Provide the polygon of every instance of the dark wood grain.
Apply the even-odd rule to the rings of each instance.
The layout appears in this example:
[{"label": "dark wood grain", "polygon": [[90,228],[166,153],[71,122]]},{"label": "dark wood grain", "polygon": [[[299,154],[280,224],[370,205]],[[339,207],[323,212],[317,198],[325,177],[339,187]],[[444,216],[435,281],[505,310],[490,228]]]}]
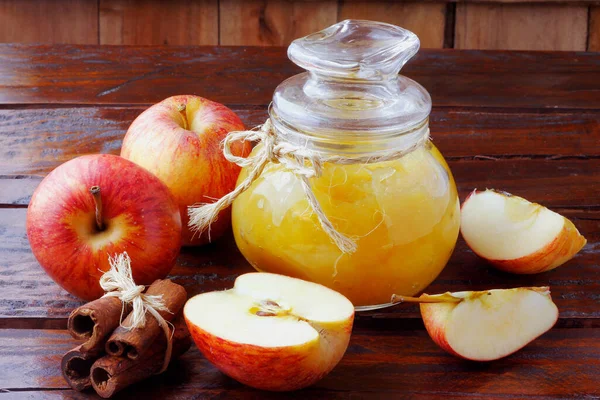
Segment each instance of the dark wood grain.
[{"label": "dark wood grain", "polygon": [[[94,153],[108,153],[119,154],[123,137],[132,121],[147,107],[117,107],[45,108],[0,110],[0,176],[28,174],[45,174],[58,165],[79,155]],[[243,108],[235,110],[249,127],[263,122],[266,115],[266,109]]]},{"label": "dark wood grain", "polygon": [[[588,326],[600,326],[600,267],[597,262],[600,251],[600,214],[593,212],[560,210],[572,220],[588,240],[588,244],[576,258],[563,267],[543,274],[520,276],[496,271],[472,253],[461,239],[448,266],[427,290],[430,294],[451,291],[550,285],[556,302],[561,312],[562,324],[568,326],[582,324]],[[47,276],[31,254],[25,232],[25,209],[0,209],[0,253],[5,257],[0,262],[0,327],[42,327],[45,318],[64,319],[65,323],[69,313],[82,303],[58,286]],[[200,249],[184,249],[170,275],[174,281],[184,286],[190,296],[203,292],[231,288],[236,276],[253,270],[238,251],[231,237],[227,236],[214,244]],[[418,308],[407,304],[383,311],[362,314],[363,318],[392,319],[419,319]],[[52,327],[60,326],[57,320]]]},{"label": "dark wood grain", "polygon": [[[600,196],[600,176],[596,172],[600,166],[600,111],[571,112],[537,111],[516,113],[503,110],[436,109],[432,115],[431,126],[435,143],[449,160],[463,198],[473,188],[494,187],[513,192],[551,207],[595,207]],[[35,188],[45,174],[62,163],[79,155],[93,153],[119,153],[122,139],[129,125],[145,107],[68,107],[64,108],[42,108],[11,110],[0,110],[0,205],[25,206]],[[234,107],[247,126],[259,125],[267,116],[264,107]],[[558,185],[565,189],[558,192],[549,189]]]},{"label": "dark wood grain", "polygon": [[[447,158],[500,157],[504,158],[519,156],[542,158],[579,157],[600,157],[600,111],[564,111],[542,110],[523,112],[516,112],[508,110],[441,109],[434,110],[431,116],[431,129],[434,141]],[[78,155],[93,153],[119,153],[122,139],[129,125],[146,107],[75,107],[53,108],[11,109],[0,110],[0,176],[24,174],[28,175],[45,174],[60,164]],[[267,115],[266,106],[252,107],[233,107],[234,111],[240,116],[247,127],[253,127],[264,122]],[[0,203],[2,199],[4,190],[0,190]]]},{"label": "dark wood grain", "polygon": [[[543,396],[562,397],[574,393],[584,393],[590,396],[600,396],[600,386],[596,383],[600,372],[600,348],[596,345],[600,338],[600,329],[554,329],[512,356],[490,363],[474,363],[458,359],[445,353],[434,344],[423,330],[373,330],[359,325],[355,327],[346,356],[331,373],[313,387],[290,394],[270,394],[245,387],[222,374],[199,354],[194,346],[163,375],[128,389],[118,398],[145,398],[178,399],[193,395],[197,398],[290,398],[294,399],[317,398],[363,398],[362,394],[375,399],[377,395],[387,398],[413,398],[413,395],[449,397],[472,394],[510,397]],[[60,356],[77,343],[64,331],[30,330],[0,330],[0,370],[6,373],[0,380],[0,390],[67,389],[59,370]],[[74,398],[88,398],[84,393]]]},{"label": "dark wood grain", "polygon": [[[496,188],[506,191],[552,208],[598,208],[598,198],[600,198],[600,159],[545,159],[529,158],[489,159],[474,155],[473,159],[449,159],[448,163],[456,180],[460,198],[463,199],[474,189]],[[23,184],[16,182],[13,176],[0,176],[0,189],[7,189],[0,197],[0,206],[23,206],[27,204],[36,186],[41,180],[43,176],[16,176],[24,180]]]},{"label": "dark wood grain", "polygon": [[0,41],[4,43],[62,43],[85,44],[98,44],[98,35],[99,31],[98,20],[98,2],[82,0],[40,0],[34,1],[0,0]]},{"label": "dark wood grain", "polygon": [[191,2],[181,0],[169,2],[168,6],[159,0],[138,2],[126,0],[103,0],[98,2],[99,13],[97,17],[99,22],[98,43],[104,45],[167,45],[171,44],[180,45],[217,45],[219,41],[218,22],[218,0],[203,0]]},{"label": "dark wood grain", "polygon": [[[267,105],[276,86],[286,78],[301,71],[287,59],[285,48],[235,47],[112,47],[59,45],[49,46],[17,45],[0,45],[0,104],[41,104],[46,103],[79,104],[152,104],[174,94],[197,94],[226,104]],[[600,54],[576,52],[562,53],[542,52],[534,54],[525,52],[423,50],[402,70],[406,75],[417,80],[432,94],[433,102],[436,106],[556,108],[554,107],[592,109],[600,107]]]},{"label": "dark wood grain", "polygon": [[413,2],[382,0],[372,1],[340,0],[338,8],[338,20],[353,19],[364,19],[389,23],[400,26],[413,32],[419,37],[421,48],[443,48],[446,17],[446,4],[439,2]]},{"label": "dark wood grain", "polygon": [[219,44],[224,45],[280,46],[287,46],[295,39],[321,30],[334,24],[337,20],[338,8],[337,0],[303,1],[285,1],[219,0]]},{"label": "dark wood grain", "polygon": [[28,204],[32,194],[43,178],[42,176],[32,176],[13,175],[11,176],[4,176],[0,177],[0,207],[26,207]]},{"label": "dark wood grain", "polygon": [[455,48],[484,49],[537,50],[576,50],[585,51],[588,31],[588,5],[579,4],[491,4],[458,4],[456,10],[455,41]]},{"label": "dark wood grain", "polygon": [[[473,188],[496,187],[546,205],[570,218],[589,241],[577,257],[556,270],[532,276],[514,276],[494,270],[472,253],[461,239],[447,267],[426,292],[435,292],[549,285],[561,315],[556,327],[526,348],[502,361],[480,364],[465,362],[445,354],[428,338],[416,307],[408,305],[358,315],[350,348],[339,367],[313,388],[285,395],[256,392],[222,375],[193,349],[167,373],[126,391],[120,398],[186,399],[191,398],[396,399],[600,397],[600,172],[600,54],[535,52],[423,51],[404,71],[431,91],[434,103],[431,124],[434,141],[448,159],[462,198]],[[68,389],[59,372],[60,355],[75,345],[65,331],[45,331],[32,328],[64,328],[69,312],[81,303],[49,279],[30,252],[25,232],[26,207],[33,190],[51,169],[77,155],[91,153],[118,153],[123,135],[133,119],[147,106],[175,93],[195,93],[230,105],[250,127],[262,122],[275,85],[298,71],[286,58],[284,49],[273,48],[38,46],[0,45],[0,398],[91,398]],[[218,242],[200,249],[184,249],[170,277],[185,287],[189,295],[232,287],[235,276],[252,270],[237,249],[230,234]]]}]

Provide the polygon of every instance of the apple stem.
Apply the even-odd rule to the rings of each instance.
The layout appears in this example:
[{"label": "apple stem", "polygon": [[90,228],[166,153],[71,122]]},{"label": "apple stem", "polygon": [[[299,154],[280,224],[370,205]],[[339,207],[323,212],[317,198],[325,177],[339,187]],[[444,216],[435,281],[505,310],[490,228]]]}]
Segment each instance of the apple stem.
[{"label": "apple stem", "polygon": [[457,303],[462,301],[462,298],[453,296],[451,293],[445,293],[440,295],[430,295],[424,294],[418,298],[414,297],[404,296],[393,294],[391,301],[393,304],[404,303],[404,302],[411,303]]},{"label": "apple stem", "polygon": [[182,103],[178,105],[178,110],[181,115],[183,119],[183,128],[187,130],[189,125],[188,123],[186,109],[186,104]]},{"label": "apple stem", "polygon": [[102,203],[100,191],[100,187],[96,185],[90,188],[90,192],[93,197],[95,205],[95,216],[97,229],[100,231],[103,231],[105,227],[102,218]]}]

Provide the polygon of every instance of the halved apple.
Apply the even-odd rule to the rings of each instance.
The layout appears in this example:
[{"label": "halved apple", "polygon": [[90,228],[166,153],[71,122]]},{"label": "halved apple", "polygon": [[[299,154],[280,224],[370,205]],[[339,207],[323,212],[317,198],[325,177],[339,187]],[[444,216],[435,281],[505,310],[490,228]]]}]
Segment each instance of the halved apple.
[{"label": "halved apple", "polygon": [[520,274],[531,274],[547,271],[557,267],[569,260],[586,244],[586,240],[578,231],[570,220],[540,205],[511,194],[492,190],[480,191],[475,190],[467,198],[461,207],[461,233],[469,247],[477,254],[502,271]]},{"label": "halved apple", "polygon": [[278,391],[296,390],[313,384],[333,369],[343,356],[349,343],[354,317],[354,308],[351,302],[342,295],[321,285],[280,275],[265,273],[248,273],[238,277],[232,290],[204,293],[191,298],[184,307],[184,315],[194,341],[205,357],[224,373],[246,385],[265,390]]},{"label": "halved apple", "polygon": [[501,289],[474,292],[472,291],[429,295],[425,294],[418,298],[407,298],[395,295],[392,301],[396,303],[406,301],[420,302],[420,309],[424,324],[430,337],[443,349],[456,356],[475,361],[492,361],[512,354],[552,328],[558,319],[558,309],[551,299],[549,287],[529,288]]}]

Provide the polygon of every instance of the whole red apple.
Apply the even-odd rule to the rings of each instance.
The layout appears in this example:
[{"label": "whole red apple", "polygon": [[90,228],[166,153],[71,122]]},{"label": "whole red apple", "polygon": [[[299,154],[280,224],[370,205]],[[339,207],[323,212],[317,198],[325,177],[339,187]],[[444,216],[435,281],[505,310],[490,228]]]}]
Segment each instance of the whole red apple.
[{"label": "whole red apple", "polygon": [[[150,171],[169,187],[180,208],[183,225],[182,239],[184,245],[198,245],[208,243],[208,232],[198,236],[188,228],[188,206],[198,203],[212,202],[233,190],[240,170],[238,166],[226,160],[222,153],[221,143],[229,131],[245,130],[238,116],[224,105],[194,95],[182,95],[168,98],[146,110],[134,120],[124,139],[121,152],[121,156],[134,162]],[[221,212],[217,220],[211,226],[210,239],[214,240],[227,231],[231,221],[231,211],[228,209]],[[246,155],[251,149],[250,143],[237,143],[232,150],[237,155]]]},{"label": "whole red apple", "polygon": [[98,281],[103,272],[109,269],[109,257],[126,251],[130,255],[133,278],[137,284],[151,284],[154,280],[165,277],[174,265],[180,248],[182,226],[178,206],[166,186],[152,174],[132,162],[115,155],[87,155],[70,160],[53,170],[41,183],[33,194],[27,213],[27,233],[34,256],[51,278],[70,293],[85,300],[91,300],[100,297],[103,293]]}]

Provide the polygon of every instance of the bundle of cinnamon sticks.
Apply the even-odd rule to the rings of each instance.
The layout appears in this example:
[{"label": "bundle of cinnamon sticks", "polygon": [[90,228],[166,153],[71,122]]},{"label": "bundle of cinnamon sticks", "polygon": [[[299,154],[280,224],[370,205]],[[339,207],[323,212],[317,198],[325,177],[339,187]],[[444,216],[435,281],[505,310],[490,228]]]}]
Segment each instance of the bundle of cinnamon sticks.
[{"label": "bundle of cinnamon sticks", "polygon": [[[71,313],[68,322],[68,329],[72,337],[86,341],[65,354],[61,363],[61,370],[68,384],[77,391],[93,388],[101,397],[106,398],[133,384],[160,372],[163,366],[167,345],[167,339],[157,320],[148,313],[144,327],[127,329],[131,318],[129,305],[124,305],[117,297],[104,297],[79,307]],[[172,322],[174,329],[171,333],[172,347],[171,361],[175,359],[187,351],[191,345],[190,336],[181,314],[182,309],[187,299],[187,294],[184,288],[168,280],[157,280],[146,290],[145,294],[160,296],[169,311],[158,311],[166,321]],[[127,316],[121,325],[123,315]]]}]

